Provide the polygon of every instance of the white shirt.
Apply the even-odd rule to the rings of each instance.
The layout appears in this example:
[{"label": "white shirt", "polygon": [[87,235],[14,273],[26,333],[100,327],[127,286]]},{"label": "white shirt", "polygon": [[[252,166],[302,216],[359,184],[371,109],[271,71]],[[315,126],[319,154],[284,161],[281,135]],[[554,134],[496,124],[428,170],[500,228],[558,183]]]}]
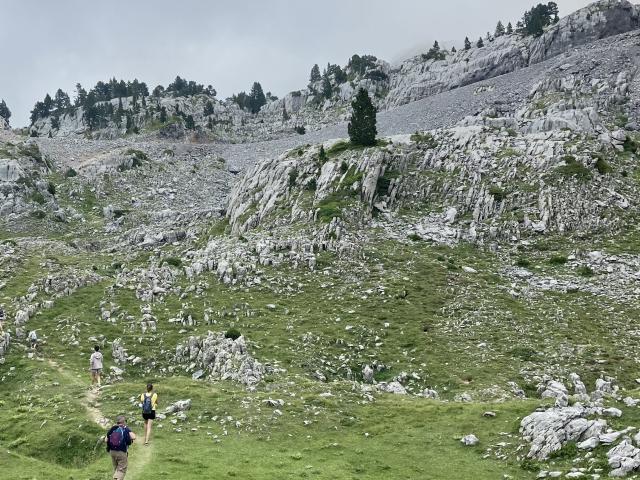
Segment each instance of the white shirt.
[{"label": "white shirt", "polygon": [[90,368],[94,370],[103,368],[102,359],[103,361],[103,356],[101,352],[95,352],[91,355],[90,362]]}]

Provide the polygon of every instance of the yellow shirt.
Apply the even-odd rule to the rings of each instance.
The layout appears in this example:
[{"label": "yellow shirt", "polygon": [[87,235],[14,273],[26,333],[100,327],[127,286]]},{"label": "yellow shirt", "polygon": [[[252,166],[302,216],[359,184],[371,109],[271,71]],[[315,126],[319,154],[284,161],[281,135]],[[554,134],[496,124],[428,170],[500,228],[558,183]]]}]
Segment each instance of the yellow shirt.
[{"label": "yellow shirt", "polygon": [[[152,410],[154,410],[154,412],[157,408],[157,397],[158,399],[157,393],[154,392],[151,397],[152,406]],[[140,395],[140,402],[143,403],[144,401],[145,396],[149,394],[145,392]]]}]

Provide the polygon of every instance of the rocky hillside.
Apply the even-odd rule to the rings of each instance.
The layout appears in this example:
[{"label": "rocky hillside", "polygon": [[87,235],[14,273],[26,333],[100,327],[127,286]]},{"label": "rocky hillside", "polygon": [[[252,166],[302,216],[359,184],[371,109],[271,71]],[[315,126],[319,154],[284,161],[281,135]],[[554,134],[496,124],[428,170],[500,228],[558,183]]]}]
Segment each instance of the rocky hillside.
[{"label": "rocky hillside", "polygon": [[[525,102],[515,111],[507,111],[499,104],[450,128],[383,139],[380,146],[372,149],[353,149],[344,141],[324,143],[324,157],[317,146],[299,147],[271,160],[257,164],[234,189],[228,212],[232,230],[239,233],[265,225],[308,224],[329,222],[337,218],[354,221],[355,231],[379,217],[397,220],[408,216],[407,228],[422,236],[447,232],[452,238],[483,242],[524,238],[544,233],[578,233],[586,235],[615,231],[627,223],[638,198],[635,157],[638,147],[637,127],[639,90],[637,33],[618,38],[615,45],[623,47],[618,55],[596,64],[586,50],[547,72],[544,79],[533,88]],[[416,215],[425,216],[424,224],[410,225]]]},{"label": "rocky hillside", "polygon": [[[54,129],[50,118],[35,122],[36,139],[0,129],[0,306],[4,319],[0,336],[0,478],[39,479],[106,478],[109,466],[97,441],[116,414],[126,413],[135,432],[143,429],[136,397],[148,381],[155,383],[161,400],[150,446],[132,446],[130,476],[194,479],[207,475],[250,478],[450,478],[452,463],[460,480],[633,477],[640,475],[640,391],[637,370],[640,303],[640,32],[636,6],[604,0],[559,21],[536,40],[504,35],[485,45],[435,61],[416,57],[395,68],[378,59],[360,57],[330,74],[331,97],[325,98],[325,81],[267,104],[255,115],[214,97],[211,89],[189,96],[158,95],[121,101],[139,135],[113,123],[87,133],[81,110],[66,112]],[[366,86],[378,103],[378,144],[367,149],[350,144],[343,120],[355,86]],[[103,390],[88,390],[87,362],[96,344],[105,356]],[[292,129],[303,123],[310,128],[303,136]],[[189,114],[199,128],[185,129]],[[164,107],[168,122],[158,122]]]}]

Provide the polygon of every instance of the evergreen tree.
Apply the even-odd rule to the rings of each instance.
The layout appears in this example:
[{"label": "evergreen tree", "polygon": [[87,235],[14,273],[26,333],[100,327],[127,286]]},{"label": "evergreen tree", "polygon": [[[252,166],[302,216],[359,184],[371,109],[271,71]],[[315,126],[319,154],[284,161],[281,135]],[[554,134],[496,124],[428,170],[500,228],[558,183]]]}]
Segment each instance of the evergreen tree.
[{"label": "evergreen tree", "polygon": [[244,110],[249,110],[250,108],[249,101],[249,97],[244,91],[237,94],[232,95],[231,100],[232,101],[237,104],[240,108]]},{"label": "evergreen tree", "polygon": [[195,127],[195,122],[193,117],[190,113],[185,119],[185,128],[189,130],[195,130],[196,126]]},{"label": "evergreen tree", "polygon": [[433,47],[429,50],[427,54],[422,57],[426,60],[444,60],[446,55],[442,52],[438,42],[439,41],[435,41]]},{"label": "evergreen tree", "polygon": [[347,74],[342,69],[339,65],[335,64],[328,64],[326,72],[328,76],[332,76],[336,84],[339,85],[346,82],[348,78]]},{"label": "evergreen tree", "polygon": [[371,146],[375,145],[377,132],[376,127],[376,109],[371,100],[366,90],[361,87],[351,105],[353,110],[351,120],[348,125],[348,133],[351,141],[354,145]]},{"label": "evergreen tree", "polygon": [[328,72],[325,71],[323,76],[322,79],[322,91],[323,95],[326,99],[330,99],[333,93],[333,90],[331,82],[329,77]]},{"label": "evergreen tree", "polygon": [[325,150],[323,145],[321,144],[319,152],[319,160],[323,163],[326,161],[327,157]]},{"label": "evergreen tree", "polygon": [[76,107],[83,106],[85,105],[87,94],[86,90],[82,87],[80,83],[76,83],[76,95],[75,99],[74,104]]},{"label": "evergreen tree", "polygon": [[464,44],[464,49],[466,50],[470,50],[472,46],[470,41],[468,37],[465,37]]},{"label": "evergreen tree", "polygon": [[0,102],[0,117],[4,118],[7,121],[7,123],[11,116],[11,112],[6,104],[4,99],[3,98]]},{"label": "evergreen tree", "polygon": [[263,90],[259,82],[254,82],[251,91],[249,95],[249,105],[250,111],[254,114],[258,113],[262,106],[266,104],[266,98],[263,92]]},{"label": "evergreen tree", "polygon": [[[60,125],[59,121],[59,117],[57,115],[53,115],[51,118],[51,128],[57,130],[59,129]],[[51,133],[51,132],[52,131],[48,132]]]},{"label": "evergreen tree", "polygon": [[155,87],[153,91],[153,96],[157,98],[161,97],[164,92],[165,88],[161,85],[159,85]]},{"label": "evergreen tree", "polygon": [[131,133],[133,130],[134,124],[132,115],[130,111],[127,111],[126,116],[126,133]]},{"label": "evergreen tree", "polygon": [[68,94],[60,89],[58,89],[55,95],[54,100],[55,108],[58,110],[65,110],[70,108],[71,104],[70,99]]},{"label": "evergreen tree", "polygon": [[160,121],[161,123],[165,123],[167,120],[167,114],[166,107],[162,106],[160,110]]},{"label": "evergreen tree", "polygon": [[53,105],[53,101],[49,94],[47,93],[44,99],[43,104],[43,112],[45,117],[48,116],[52,109]]},{"label": "evergreen tree", "polygon": [[483,37],[480,37],[476,45],[479,49],[480,48],[484,47],[484,42],[482,38]]},{"label": "evergreen tree", "polygon": [[115,114],[114,121],[116,125],[119,129],[122,123],[122,118],[124,114],[124,112],[121,98],[119,98],[119,102],[118,107]]},{"label": "evergreen tree", "polygon": [[310,83],[314,83],[320,81],[322,77],[321,76],[319,66],[316,64],[312,67],[310,75]]},{"label": "evergreen tree", "polygon": [[506,28],[506,34],[508,35],[512,35],[513,33],[513,27],[511,23],[512,22],[509,22]]},{"label": "evergreen tree", "polygon": [[547,6],[548,16],[553,24],[558,23],[559,19],[559,10],[558,6],[556,2],[548,2]]},{"label": "evergreen tree", "polygon": [[30,113],[30,124],[34,126],[35,123],[40,117],[41,106],[42,102],[37,101]]},{"label": "evergreen tree", "polygon": [[502,22],[500,21],[498,21],[495,31],[495,32],[494,36],[497,38],[502,36],[506,33],[505,28]]},{"label": "evergreen tree", "polygon": [[209,116],[214,114],[214,107],[211,101],[209,99],[205,104],[204,108],[204,112],[203,112],[205,116]]},{"label": "evergreen tree", "polygon": [[210,118],[209,116],[207,124],[207,128],[211,131],[213,131],[214,127],[214,124],[211,116]]},{"label": "evergreen tree", "polygon": [[540,3],[524,14],[522,21],[523,27],[521,32],[527,35],[538,36],[544,34],[544,28],[559,21],[558,12],[559,14],[558,5],[554,2],[550,2],[545,5]]},{"label": "evergreen tree", "polygon": [[286,109],[286,107],[283,103],[283,107],[282,118],[283,122],[285,122],[289,120],[290,118],[290,116]]}]

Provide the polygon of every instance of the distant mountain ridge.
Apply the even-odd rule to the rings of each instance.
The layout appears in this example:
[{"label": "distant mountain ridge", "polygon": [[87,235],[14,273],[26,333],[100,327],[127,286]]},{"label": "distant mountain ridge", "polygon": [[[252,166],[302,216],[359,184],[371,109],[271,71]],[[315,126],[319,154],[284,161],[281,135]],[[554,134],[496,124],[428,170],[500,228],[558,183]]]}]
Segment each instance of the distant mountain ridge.
[{"label": "distant mountain ridge", "polygon": [[[386,110],[439,93],[517,70],[563,53],[575,47],[610,36],[640,28],[640,7],[625,0],[600,0],[561,19],[537,37],[515,33],[487,39],[484,47],[453,52],[442,49],[442,59],[431,59],[425,54],[415,56],[392,68],[390,64],[373,56],[353,56],[346,66],[329,65],[324,76],[300,90],[291,92],[282,98],[267,96],[265,105],[255,114],[243,109],[231,99],[221,100],[215,98],[215,90],[209,86],[206,91],[184,96],[165,93],[142,96],[142,107],[132,95],[108,100],[111,117],[98,129],[88,125],[86,108],[69,108],[59,115],[38,118],[29,129],[32,136],[54,136],[87,135],[93,138],[115,138],[133,133],[177,139],[189,138],[194,141],[244,142],[265,140],[318,129],[348,120],[351,99],[359,88],[366,89],[380,110]],[[127,119],[116,121],[113,116],[119,108]]]}]

